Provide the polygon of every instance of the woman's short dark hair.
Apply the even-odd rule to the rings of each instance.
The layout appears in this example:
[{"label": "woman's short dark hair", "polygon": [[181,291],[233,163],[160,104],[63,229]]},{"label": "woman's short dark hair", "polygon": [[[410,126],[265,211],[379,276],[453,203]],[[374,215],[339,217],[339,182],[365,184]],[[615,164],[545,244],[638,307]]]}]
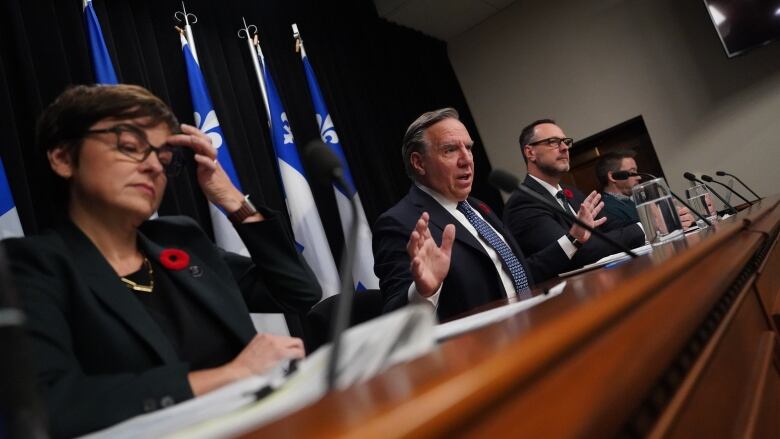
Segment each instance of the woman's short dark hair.
[{"label": "woman's short dark hair", "polygon": [[40,157],[48,171],[41,184],[50,188],[44,195],[42,202],[50,210],[44,223],[50,225],[67,218],[67,210],[69,199],[69,190],[66,185],[62,185],[61,178],[52,171],[46,159],[47,152],[59,148],[64,148],[69,155],[73,164],[78,167],[79,155],[84,135],[94,124],[106,118],[129,119],[147,118],[142,124],[148,128],[164,123],[175,133],[180,131],[178,120],[166,104],[143,87],[135,85],[120,84],[118,85],[78,85],[69,87],[46,108],[38,120],[36,130],[36,155]]},{"label": "woman's short dark hair", "polygon": [[107,118],[128,119],[146,118],[149,120],[144,125],[150,127],[164,123],[174,132],[178,132],[179,123],[170,108],[163,101],[141,86],[125,84],[116,85],[78,85],[69,87],[46,108],[38,120],[36,131],[36,143],[39,151],[44,153],[57,148],[66,148],[74,162],[78,164],[78,156],[84,133],[100,120]]}]

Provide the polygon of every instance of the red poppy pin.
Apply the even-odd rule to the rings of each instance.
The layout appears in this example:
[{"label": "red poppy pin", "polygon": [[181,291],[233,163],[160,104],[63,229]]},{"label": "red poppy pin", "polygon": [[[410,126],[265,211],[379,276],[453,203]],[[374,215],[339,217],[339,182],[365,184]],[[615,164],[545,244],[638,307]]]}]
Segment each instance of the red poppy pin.
[{"label": "red poppy pin", "polygon": [[566,188],[564,189],[563,190],[563,195],[569,200],[573,199],[574,195],[572,191],[570,189]]},{"label": "red poppy pin", "polygon": [[490,207],[483,202],[480,202],[478,205],[479,210],[484,214],[489,214],[492,212],[491,211]]},{"label": "red poppy pin", "polygon": [[173,248],[163,249],[160,255],[160,263],[166,268],[170,270],[181,270],[185,268],[189,265],[190,258],[188,254],[182,250]]}]

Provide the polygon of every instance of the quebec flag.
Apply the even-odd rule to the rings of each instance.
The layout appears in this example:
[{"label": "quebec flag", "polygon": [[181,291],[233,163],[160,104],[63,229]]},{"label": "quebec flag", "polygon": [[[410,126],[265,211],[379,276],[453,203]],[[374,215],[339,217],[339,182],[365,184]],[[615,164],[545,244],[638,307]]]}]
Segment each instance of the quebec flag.
[{"label": "quebec flag", "polygon": [[0,239],[24,236],[23,230],[21,224],[15,205],[3,166],[2,160],[0,158]]},{"label": "quebec flag", "polygon": [[[186,38],[180,34],[182,48],[187,72],[196,126],[210,138],[213,146],[217,149],[217,160],[238,190],[242,191],[233,162],[224,139],[222,131],[195,54],[191,50]],[[249,257],[249,252],[232,224],[224,213],[213,204],[209,203],[209,210],[216,242],[218,246],[228,251]],[[258,332],[267,332],[279,335],[289,335],[289,329],[283,314],[252,314],[251,318]]]},{"label": "quebec flag", "polygon": [[[375,275],[373,269],[374,262],[371,244],[372,238],[359,195],[356,190],[352,176],[337,134],[321,93],[314,72],[302,47],[301,54],[321,138],[340,159],[345,179],[350,187],[349,193],[334,185],[335,196],[345,238],[357,220],[357,231],[356,253],[352,273],[353,284],[357,292],[367,289],[379,289],[379,280]],[[350,202],[350,198],[353,198],[357,205],[357,219],[353,218]]]},{"label": "quebec flag", "polygon": [[108,51],[103,36],[101,28],[92,4],[92,0],[84,0],[83,7],[83,11],[84,21],[87,33],[91,56],[93,70],[95,77],[96,83],[103,84],[117,84],[118,80]]},{"label": "quebec flag", "polygon": [[[231,180],[235,187],[242,191],[233,163],[226,145],[221,128],[209,96],[205,82],[195,57],[185,37],[181,34],[180,36],[194,112],[195,125],[210,138],[213,146],[217,149],[217,160]],[[247,249],[233,226],[222,211],[209,202],[209,209],[217,245],[226,250],[246,256],[250,256]]]},{"label": "quebec flag", "polygon": [[323,291],[323,298],[339,293],[339,280],[338,273],[311,190],[298,154],[289,123],[270,73],[260,58],[266,89],[272,140],[278,161],[283,188],[297,246],[304,258],[315,274]]}]

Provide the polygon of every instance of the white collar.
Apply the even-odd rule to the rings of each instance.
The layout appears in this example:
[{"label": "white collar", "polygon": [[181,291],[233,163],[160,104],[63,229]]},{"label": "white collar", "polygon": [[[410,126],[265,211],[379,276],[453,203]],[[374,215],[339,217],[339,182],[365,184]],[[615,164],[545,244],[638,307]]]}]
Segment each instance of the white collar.
[{"label": "white collar", "polygon": [[553,186],[541,179],[533,175],[529,174],[528,175],[534,179],[539,183],[555,198],[556,198],[557,193],[563,189],[558,184],[557,187]]},{"label": "white collar", "polygon": [[421,190],[432,197],[436,201],[441,205],[446,208],[454,211],[457,207],[457,202],[450,200],[442,195],[436,191],[418,182],[413,183]]}]

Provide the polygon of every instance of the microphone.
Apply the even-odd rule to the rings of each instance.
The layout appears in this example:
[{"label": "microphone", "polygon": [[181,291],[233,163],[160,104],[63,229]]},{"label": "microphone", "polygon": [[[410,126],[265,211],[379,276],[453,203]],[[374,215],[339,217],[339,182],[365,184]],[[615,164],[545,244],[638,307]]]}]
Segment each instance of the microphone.
[{"label": "microphone", "polygon": [[702,181],[697,179],[695,175],[689,172],[686,172],[682,175],[689,181],[701,183],[721,201],[727,209],[724,211],[732,214],[736,214],[737,210],[731,205],[716,191],[711,187]]},{"label": "microphone", "polygon": [[710,176],[702,173],[701,177],[705,182],[712,183],[716,183],[722,186],[736,195],[750,205],[752,205],[752,203],[739,193],[738,192],[727,185],[722,183],[722,182],[715,180]]},{"label": "microphone", "polygon": [[562,215],[567,219],[579,225],[621,252],[628,254],[631,258],[638,258],[637,254],[622,244],[609,237],[609,236],[585,223],[576,216],[566,211],[562,210],[557,203],[552,203],[541,195],[531,189],[520,183],[516,177],[508,172],[498,169],[493,169],[490,173],[488,179],[491,185],[508,193],[512,193],[515,189],[519,190],[547,208],[554,213]]},{"label": "microphone", "polygon": [[[327,372],[327,382],[329,390],[335,390],[337,382],[338,362],[342,336],[349,324],[355,292],[351,274],[356,251],[355,250],[358,237],[358,222],[353,220],[345,244],[340,264],[341,282],[341,293],[332,325],[332,349],[330,354]],[[327,145],[318,138],[309,142],[306,147],[308,161],[315,166],[320,175],[325,175],[349,195],[355,191],[346,180],[340,159]],[[358,217],[358,210],[354,197],[349,197],[353,219]]]},{"label": "microphone", "polygon": [[735,179],[747,189],[759,200],[761,200],[761,197],[757,194],[740,179],[736,176],[732,174],[722,171],[716,171],[716,175],[719,176],[729,176]]},{"label": "microphone", "polygon": [[[634,177],[638,176],[643,178],[648,177],[651,179],[657,179],[654,175],[647,173],[634,173],[627,171],[618,171],[612,173],[612,177],[616,180],[625,180],[630,177]],[[701,214],[694,209],[684,200],[675,193],[669,189],[669,193],[679,202],[694,214],[708,226],[712,226],[711,222]]]}]

